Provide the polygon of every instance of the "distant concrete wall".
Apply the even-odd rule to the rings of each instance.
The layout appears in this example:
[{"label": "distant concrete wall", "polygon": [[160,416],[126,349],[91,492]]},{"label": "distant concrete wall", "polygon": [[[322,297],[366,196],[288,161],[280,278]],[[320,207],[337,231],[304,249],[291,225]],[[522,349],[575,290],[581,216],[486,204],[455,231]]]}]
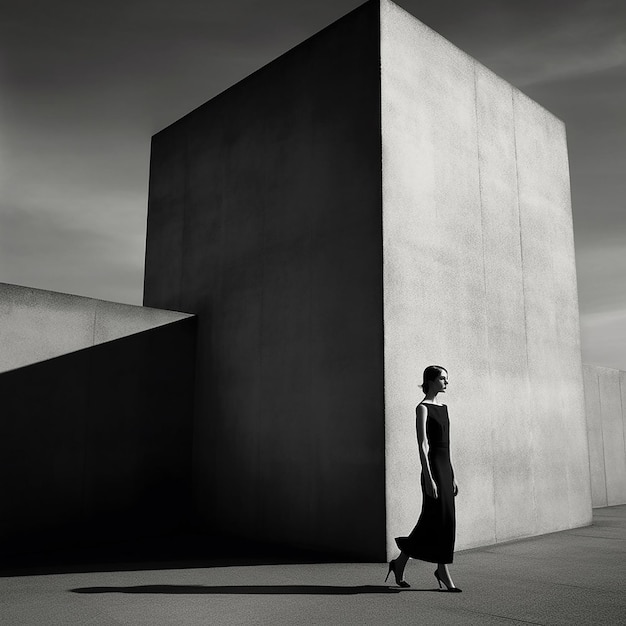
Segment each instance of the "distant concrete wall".
[{"label": "distant concrete wall", "polygon": [[587,364],[583,366],[584,378],[584,388],[586,403],[587,428],[589,444],[589,460],[591,479],[592,502],[594,507],[612,506],[626,503],[626,372],[614,369]]},{"label": "distant concrete wall", "polygon": [[385,367],[387,537],[389,554],[396,552],[393,537],[409,533],[419,514],[421,501],[414,407],[421,398],[421,372],[429,363],[449,367],[450,385],[445,398],[451,417],[452,455],[461,490],[457,500],[457,548],[467,548],[591,523],[590,487],[579,334],[579,323],[565,127],[559,120],[391,2],[381,4]]},{"label": "distant concrete wall", "polygon": [[73,295],[8,284],[0,284],[0,373],[122,337],[189,317],[189,315],[166,310],[159,310],[99,300]]},{"label": "distant concrete wall", "polygon": [[2,500],[0,504],[0,553],[20,553],[152,536],[188,528],[192,512],[190,488],[195,319],[189,318],[0,374],[1,419],[0,424],[0,473],[2,477]]},{"label": "distant concrete wall", "polygon": [[196,498],[207,526],[250,538],[336,551],[369,559],[384,559],[384,467],[379,43],[379,6],[368,3],[156,135],[152,142],[144,304],[198,313],[198,378],[195,439]]}]

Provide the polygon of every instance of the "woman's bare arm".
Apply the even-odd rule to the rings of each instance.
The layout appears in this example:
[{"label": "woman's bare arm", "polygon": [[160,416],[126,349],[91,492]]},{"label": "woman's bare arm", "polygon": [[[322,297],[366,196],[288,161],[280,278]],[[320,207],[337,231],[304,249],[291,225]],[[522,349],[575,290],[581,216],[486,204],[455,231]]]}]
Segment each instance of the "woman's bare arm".
[{"label": "woman's bare arm", "polygon": [[417,435],[420,458],[426,493],[429,497],[438,498],[438,492],[437,486],[433,478],[431,469],[428,457],[429,445],[426,426],[427,418],[427,407],[421,404],[416,408],[416,421]]},{"label": "woman's bare arm", "polygon": [[452,472],[453,484],[453,493],[455,497],[458,493],[458,485],[456,481],[454,467],[451,460],[450,459],[450,464]]}]

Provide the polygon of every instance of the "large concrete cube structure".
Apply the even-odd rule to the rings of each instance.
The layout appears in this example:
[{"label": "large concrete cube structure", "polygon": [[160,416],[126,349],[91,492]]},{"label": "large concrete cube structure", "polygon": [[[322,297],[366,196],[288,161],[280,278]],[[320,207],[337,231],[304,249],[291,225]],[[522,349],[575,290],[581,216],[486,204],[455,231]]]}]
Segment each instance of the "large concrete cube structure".
[{"label": "large concrete cube structure", "polygon": [[453,460],[459,481],[457,548],[463,548],[582,525],[591,522],[590,490],[565,127],[560,121],[390,1],[369,2],[154,136],[152,146],[144,304],[198,314],[198,337],[194,448],[195,495],[205,525],[252,538],[334,551],[365,559],[383,559],[394,550],[393,537],[408,533],[418,517],[421,501],[415,419],[422,368],[433,363],[448,367]]}]

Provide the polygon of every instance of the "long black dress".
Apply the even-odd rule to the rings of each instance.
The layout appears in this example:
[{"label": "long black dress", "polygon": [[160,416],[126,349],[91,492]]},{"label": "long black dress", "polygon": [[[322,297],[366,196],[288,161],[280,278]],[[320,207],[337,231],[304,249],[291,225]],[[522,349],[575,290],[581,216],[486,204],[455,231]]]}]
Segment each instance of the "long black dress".
[{"label": "long black dress", "polygon": [[421,515],[415,527],[408,537],[399,537],[394,539],[401,551],[413,558],[435,563],[452,564],[455,538],[455,508],[452,471],[449,450],[449,419],[446,405],[422,404],[427,407],[426,429],[429,445],[428,456],[433,477],[438,489],[438,498],[431,498],[425,492],[423,472],[421,479],[423,498]]}]

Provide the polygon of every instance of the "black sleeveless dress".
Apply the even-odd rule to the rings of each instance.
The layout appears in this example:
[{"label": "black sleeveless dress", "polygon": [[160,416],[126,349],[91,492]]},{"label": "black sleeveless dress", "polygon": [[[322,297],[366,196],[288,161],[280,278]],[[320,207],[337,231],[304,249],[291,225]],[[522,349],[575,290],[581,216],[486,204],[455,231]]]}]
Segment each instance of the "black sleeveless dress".
[{"label": "black sleeveless dress", "polygon": [[433,478],[438,488],[438,498],[432,498],[426,495],[424,484],[424,476],[422,472],[421,482],[423,497],[422,511],[416,526],[408,537],[399,537],[394,540],[401,551],[413,558],[435,563],[449,564],[453,562],[455,535],[455,507],[452,470],[450,462],[449,445],[449,421],[447,407],[424,403],[428,410],[426,426],[429,448],[428,456]]}]

